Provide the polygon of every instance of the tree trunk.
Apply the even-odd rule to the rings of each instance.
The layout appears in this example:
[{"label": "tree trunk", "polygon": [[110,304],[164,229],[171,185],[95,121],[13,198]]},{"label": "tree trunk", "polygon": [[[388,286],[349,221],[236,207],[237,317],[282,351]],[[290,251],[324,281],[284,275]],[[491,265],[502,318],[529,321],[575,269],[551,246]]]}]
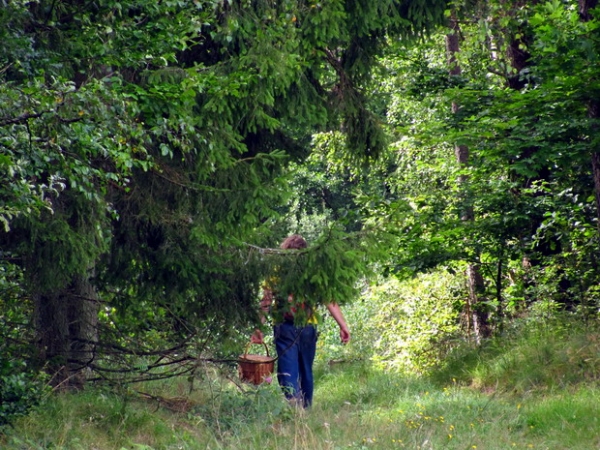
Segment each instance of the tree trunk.
[{"label": "tree trunk", "polygon": [[[468,302],[466,306],[467,325],[469,329],[473,330],[476,339],[478,343],[491,334],[491,329],[489,323],[487,308],[482,300],[481,295],[484,290],[484,280],[481,274],[480,267],[475,264],[469,264],[466,272],[469,295]],[[452,31],[446,35],[446,47],[450,76],[460,76],[461,69],[456,56],[460,50],[459,35],[459,24],[453,11],[450,20],[450,27]],[[455,155],[460,166],[467,166],[469,159],[469,150],[467,146],[461,145],[455,145]],[[463,202],[463,209],[461,212],[461,221],[474,221],[474,215],[473,208],[466,197]],[[460,107],[457,102],[453,102],[452,107],[452,112],[456,115],[459,111]],[[466,175],[461,175],[458,181],[460,184],[464,184],[468,181]]]},{"label": "tree trunk", "polygon": [[594,8],[598,5],[598,0],[578,0],[579,6],[579,12],[580,16],[583,21],[587,21],[591,20],[592,17],[590,13],[590,10]]},{"label": "tree trunk", "polygon": [[40,293],[35,296],[35,322],[38,339],[37,340],[40,360],[46,363],[45,369],[51,374],[51,384],[61,389],[82,388],[86,380],[89,364],[93,361],[95,354],[95,344],[97,340],[97,329],[99,305],[95,292],[88,278],[84,277],[75,277],[70,286],[62,291],[51,293]]},{"label": "tree trunk", "polygon": [[479,265],[469,264],[467,271],[467,275],[470,303],[470,308],[473,331],[477,341],[479,344],[485,338],[490,336],[491,330],[489,323],[489,317],[486,304],[482,302],[482,295],[485,286],[483,277]]}]

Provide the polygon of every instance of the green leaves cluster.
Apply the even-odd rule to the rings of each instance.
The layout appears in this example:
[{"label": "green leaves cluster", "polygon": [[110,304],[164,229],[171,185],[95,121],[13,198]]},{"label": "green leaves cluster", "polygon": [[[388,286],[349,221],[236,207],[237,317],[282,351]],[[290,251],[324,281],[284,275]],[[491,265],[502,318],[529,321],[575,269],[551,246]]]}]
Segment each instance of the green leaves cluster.
[{"label": "green leaves cluster", "polygon": [[[285,300],[288,294],[293,295],[295,305],[305,304],[316,311],[319,306],[334,302],[343,305],[356,299],[360,293],[361,287],[377,252],[376,243],[363,234],[348,234],[339,229],[332,227],[324,231],[319,238],[306,249],[300,250],[283,250],[272,256],[274,282],[277,293]],[[295,316],[300,322],[307,318],[300,315]]]},{"label": "green leaves cluster", "polygon": [[[310,138],[317,130],[347,138],[344,153],[363,159],[382,152],[385,143],[379,106],[366,95],[374,61],[387,44],[388,35],[417,35],[427,24],[441,20],[444,2],[380,2],[369,5],[356,1],[254,1],[228,2],[177,0],[162,2],[101,0],[89,5],[41,0],[37,2],[9,2],[0,13],[0,37],[4,45],[0,60],[0,207],[2,256],[15,262],[21,271],[23,292],[16,293],[2,282],[8,304],[17,305],[25,296],[35,310],[45,312],[51,299],[59,299],[57,316],[75,314],[82,298],[101,311],[97,348],[122,350],[128,356],[94,361],[94,368],[134,360],[136,354],[153,355],[153,345],[200,352],[230,337],[234,326],[254,319],[259,283],[273,266],[252,249],[276,242],[287,232],[287,219],[280,219],[290,195],[290,160],[300,165],[310,153]],[[347,301],[356,294],[356,281],[364,272],[370,250],[361,239],[333,230],[300,259],[294,281],[285,279],[285,289],[303,293],[310,302]],[[78,326],[59,330],[59,324],[35,324],[45,330],[58,330],[53,342],[63,350],[82,337],[71,335]],[[360,218],[352,217],[347,223],[360,230]],[[57,355],[64,360],[77,360],[77,355]],[[90,292],[76,292],[91,283]]]},{"label": "green leaves cluster", "polygon": [[[450,77],[444,39],[450,30],[442,27],[432,39],[414,46],[398,43],[381,61],[388,71],[382,71],[379,92],[387,108],[388,128],[394,140],[386,155],[383,181],[387,187],[386,195],[361,197],[364,215],[380,228],[397,236],[388,271],[404,276],[439,265],[450,266],[461,260],[479,266],[486,280],[482,300],[500,322],[507,308],[524,308],[534,302],[551,298],[570,310],[585,309],[596,302],[597,264],[595,255],[598,242],[597,190],[591,163],[597,152],[597,20],[592,9],[589,20],[582,20],[577,2],[547,2],[515,6],[515,2],[489,2],[455,5],[460,28],[460,52],[456,54],[462,75]],[[468,161],[459,165],[454,152],[459,145],[468,150]],[[465,211],[473,211],[474,221],[461,220]]]},{"label": "green leaves cluster", "polygon": [[17,418],[25,415],[34,407],[39,404],[46,390],[42,379],[36,378],[36,374],[26,367],[22,361],[6,359],[4,355],[0,360],[0,436],[2,428],[10,424]]}]

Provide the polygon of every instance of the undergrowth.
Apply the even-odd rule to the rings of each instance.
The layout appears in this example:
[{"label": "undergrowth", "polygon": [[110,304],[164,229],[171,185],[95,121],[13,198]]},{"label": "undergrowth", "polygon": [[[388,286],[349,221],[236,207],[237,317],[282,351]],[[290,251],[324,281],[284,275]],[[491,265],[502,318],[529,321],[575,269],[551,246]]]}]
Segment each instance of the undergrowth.
[{"label": "undergrowth", "polygon": [[7,450],[46,449],[156,449],[362,449],[553,449],[586,450],[599,447],[600,390],[597,383],[599,343],[596,327],[571,324],[564,320],[535,327],[530,323],[518,324],[502,338],[477,348],[466,345],[456,349],[438,369],[425,376],[409,376],[376,368],[368,361],[320,361],[316,368],[315,404],[310,411],[293,408],[285,402],[276,384],[256,387],[241,384],[235,379],[208,372],[190,388],[189,381],[178,379],[134,387],[118,392],[96,388],[73,394],[54,395],[28,415],[17,420],[12,428],[5,428],[0,447]]}]

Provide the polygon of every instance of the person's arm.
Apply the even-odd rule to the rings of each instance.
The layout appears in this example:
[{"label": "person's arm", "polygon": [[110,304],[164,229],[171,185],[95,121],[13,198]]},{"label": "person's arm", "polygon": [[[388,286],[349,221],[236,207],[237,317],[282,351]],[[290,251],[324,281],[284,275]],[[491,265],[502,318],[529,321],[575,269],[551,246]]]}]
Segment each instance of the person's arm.
[{"label": "person's arm", "polygon": [[[259,314],[260,320],[263,325],[266,321],[266,316],[270,309],[273,299],[273,295],[272,291],[268,288],[264,288],[263,292],[263,296],[259,304],[260,305]],[[264,335],[262,331],[257,328],[252,335],[250,339],[251,343],[260,344],[264,343]]]},{"label": "person's arm", "polygon": [[344,316],[338,304],[336,303],[331,303],[327,305],[328,311],[337,323],[340,329],[340,337],[341,341],[345,344],[350,341],[350,332],[345,320]]}]

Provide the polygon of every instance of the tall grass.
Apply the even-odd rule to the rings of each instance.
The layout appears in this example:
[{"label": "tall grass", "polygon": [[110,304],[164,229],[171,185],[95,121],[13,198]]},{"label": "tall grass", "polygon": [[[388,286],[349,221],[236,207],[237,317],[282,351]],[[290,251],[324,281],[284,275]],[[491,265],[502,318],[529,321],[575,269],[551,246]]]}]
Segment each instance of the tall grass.
[{"label": "tall grass", "polygon": [[318,364],[314,407],[307,411],[287,405],[276,385],[238,386],[226,377],[208,376],[190,394],[186,382],[175,380],[144,387],[144,396],[132,390],[117,394],[95,389],[76,394],[53,396],[34,412],[16,422],[14,429],[7,429],[0,441],[0,449],[44,449],[157,449],[362,449],[474,449],[497,450],[516,449],[588,450],[600,447],[600,390],[597,383],[600,343],[594,330],[564,323],[559,326],[516,330],[503,339],[480,348],[463,347],[441,368],[430,376],[412,377],[375,368],[367,361]]},{"label": "tall grass", "polygon": [[510,392],[514,394],[525,395],[533,391],[559,391],[582,384],[589,383],[593,385],[600,379],[600,326],[595,323],[583,323],[568,316],[558,314],[541,321],[529,318],[515,321],[505,333],[488,342],[483,347],[475,347],[464,344],[455,348],[445,359],[433,376],[439,380],[455,379],[479,389]]},{"label": "tall grass", "polygon": [[[208,370],[190,386],[189,380],[175,379],[116,390],[91,388],[83,392],[48,396],[40,406],[14,423],[14,427],[0,430],[0,448],[8,450],[102,450],[291,449],[331,450],[352,449],[471,450],[476,449],[495,450],[518,449],[587,450],[600,448],[600,326],[545,311],[513,322],[503,334],[479,347],[457,338],[450,320],[454,315],[453,296],[444,292],[451,291],[452,283],[424,276],[400,290],[395,286],[345,310],[355,338],[349,346],[340,346],[337,328],[329,319],[320,328],[314,407],[307,411],[288,405],[276,384],[265,384],[258,387],[241,384],[233,372]],[[446,305],[440,321],[429,320],[440,308],[421,300],[432,292]],[[401,310],[403,320],[393,325],[373,322],[377,308],[392,318]],[[430,339],[407,339],[414,332],[424,332]],[[398,371],[401,367],[417,368],[412,376]],[[392,360],[398,352],[399,363]]]}]

